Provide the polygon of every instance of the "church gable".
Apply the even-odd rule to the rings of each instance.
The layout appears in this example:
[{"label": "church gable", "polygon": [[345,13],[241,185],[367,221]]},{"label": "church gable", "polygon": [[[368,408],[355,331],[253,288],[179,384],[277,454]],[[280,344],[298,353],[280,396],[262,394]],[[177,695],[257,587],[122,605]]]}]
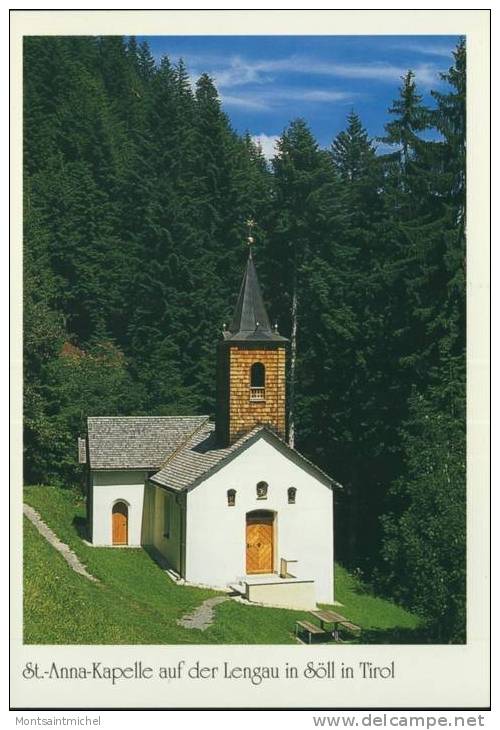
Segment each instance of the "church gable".
[{"label": "church gable", "polygon": [[236,502],[241,498],[243,488],[249,497],[256,500],[255,508],[266,508],[266,503],[274,502],[279,484],[279,502],[287,501],[287,491],[289,487],[295,488],[295,498],[299,495],[302,499],[304,490],[310,490],[309,495],[316,491],[328,495],[334,485],[333,480],[314,466],[297,452],[291,449],[267,429],[259,429],[254,435],[220,462],[217,469],[210,470],[187,491],[208,491],[215,485],[221,485],[225,490],[234,489]]},{"label": "church gable", "polygon": [[341,486],[297,451],[288,446],[279,436],[265,427],[256,427],[229,447],[219,448],[215,437],[213,424],[207,423],[192,436],[192,437],[164,466],[161,470],[150,478],[153,483],[178,491],[191,489],[205,482],[209,477],[223,469],[236,460],[243,461],[240,456],[245,452],[250,451],[257,442],[262,441],[269,446],[268,453],[277,452],[274,458],[275,462],[286,460],[294,465],[327,487]]}]

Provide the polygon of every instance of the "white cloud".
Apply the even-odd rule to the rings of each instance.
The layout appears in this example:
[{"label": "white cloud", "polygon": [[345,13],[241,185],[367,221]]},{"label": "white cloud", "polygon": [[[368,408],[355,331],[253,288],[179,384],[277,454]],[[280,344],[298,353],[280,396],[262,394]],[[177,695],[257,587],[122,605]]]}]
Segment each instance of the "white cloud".
[{"label": "white cloud", "polygon": [[287,98],[300,100],[302,99],[307,101],[320,102],[342,101],[351,100],[355,97],[359,97],[360,94],[349,92],[342,92],[323,90],[312,90],[310,91],[300,91],[291,95],[287,96]]},{"label": "white cloud", "polygon": [[295,102],[316,103],[349,102],[361,95],[349,92],[329,90],[292,88],[277,88],[253,91],[239,91],[233,90],[231,94],[221,93],[221,100],[224,105],[263,111],[272,109],[291,101]]},{"label": "white cloud", "polygon": [[243,59],[237,56],[229,59],[229,66],[220,70],[214,71],[214,78],[217,85],[224,88],[256,83],[260,84],[272,81],[272,78],[263,75],[262,72],[266,70],[260,68],[258,63],[254,64]]},{"label": "white cloud", "polygon": [[428,89],[442,83],[440,77],[440,71],[443,69],[439,69],[432,65],[423,65],[414,67],[416,83],[426,89]]},{"label": "white cloud", "polygon": [[419,42],[420,43],[397,44],[392,46],[393,49],[400,50],[410,51],[427,55],[432,55],[436,56],[452,58],[452,52],[456,46],[449,46],[442,44]]},{"label": "white cloud", "polygon": [[277,153],[276,144],[279,139],[279,135],[268,135],[264,133],[260,133],[262,134],[252,136],[252,141],[260,146],[263,154],[267,160],[272,159]]},{"label": "white cloud", "polygon": [[259,94],[246,94],[236,95],[232,94],[228,95],[223,92],[220,96],[223,105],[259,111],[264,111],[270,109],[270,105],[263,100]]},{"label": "white cloud", "polygon": [[382,155],[389,154],[397,152],[401,149],[401,145],[397,144],[390,144],[379,142],[375,142],[376,150],[376,155]]},{"label": "white cloud", "polygon": [[[391,83],[398,82],[407,69],[406,66],[377,62],[369,64],[335,63],[318,61],[312,58],[297,56],[291,56],[277,60],[246,61],[240,57],[231,58],[227,67],[223,70],[214,73],[216,79],[221,87],[243,85],[251,83],[268,83],[273,81],[276,74],[285,72],[299,74],[326,76],[347,79],[363,79]],[[416,75],[420,82],[426,84],[433,83],[438,77],[439,70],[434,63],[421,63],[415,65],[414,70]]]},{"label": "white cloud", "polygon": [[[372,80],[375,81],[392,83],[399,82],[408,69],[403,66],[382,63],[364,64],[326,64],[320,63],[310,65],[310,72],[339,78]],[[413,70],[416,76],[417,82],[425,86],[433,85],[439,77],[439,70],[433,63],[422,63],[414,66]]]},{"label": "white cloud", "polygon": [[[241,56],[192,55],[186,54],[186,64],[193,69],[204,69],[214,80],[217,87],[223,95],[224,90],[232,90],[225,98],[230,105],[256,109],[270,106],[262,97],[258,98],[254,92],[252,97],[234,93],[235,88],[253,85],[270,87],[284,73],[299,75],[331,77],[331,78],[375,81],[400,85],[402,77],[408,69],[406,65],[382,62],[377,62],[360,64],[323,61],[307,56],[293,55],[278,59],[266,59],[248,60]],[[411,68],[415,73],[417,84],[427,89],[439,83],[439,71],[444,70],[431,61],[416,64]],[[403,48],[430,55],[450,56],[450,50],[443,45],[419,43],[413,43]],[[340,96],[334,98],[332,94],[340,94],[345,92],[316,91],[312,90],[309,94],[309,101],[331,101],[340,100]],[[304,92],[298,90],[296,98],[305,99]],[[191,76],[198,76],[200,72],[192,70]],[[292,100],[291,90],[286,98]],[[321,94],[325,95],[323,99],[319,98]]]}]

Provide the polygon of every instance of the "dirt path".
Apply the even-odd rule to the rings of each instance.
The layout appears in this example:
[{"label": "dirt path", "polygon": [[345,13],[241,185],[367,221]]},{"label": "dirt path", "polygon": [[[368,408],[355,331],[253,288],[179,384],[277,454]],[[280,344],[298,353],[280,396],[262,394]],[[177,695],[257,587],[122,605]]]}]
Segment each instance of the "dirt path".
[{"label": "dirt path", "polygon": [[213,607],[229,599],[228,596],[218,596],[206,600],[198,607],[194,609],[191,613],[187,614],[177,621],[177,624],[183,627],[183,628],[205,630],[214,622],[214,614]]},{"label": "dirt path", "polygon": [[65,544],[60,541],[57,536],[43,521],[38,513],[29,505],[23,503],[23,513],[29,519],[39,532],[63,557],[71,568],[77,573],[94,582],[99,582],[97,578],[88,573],[85,567],[73,551]]}]

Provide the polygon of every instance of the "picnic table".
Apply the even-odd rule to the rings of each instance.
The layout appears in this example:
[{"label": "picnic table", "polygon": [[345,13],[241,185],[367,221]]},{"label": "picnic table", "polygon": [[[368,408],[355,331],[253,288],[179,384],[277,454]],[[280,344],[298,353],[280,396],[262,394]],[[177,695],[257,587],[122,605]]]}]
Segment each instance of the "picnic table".
[{"label": "picnic table", "polygon": [[321,628],[324,633],[330,633],[327,627],[329,626],[333,626],[331,632],[334,639],[338,642],[338,625],[344,623],[348,622],[347,618],[336,612],[328,610],[319,610],[317,611],[310,611],[311,615],[319,621]]},{"label": "picnic table", "polygon": [[314,635],[323,636],[330,635],[336,642],[340,641],[339,632],[339,626],[346,630],[352,634],[359,636],[361,632],[360,627],[352,623],[344,616],[336,612],[329,610],[319,610],[315,611],[311,611],[310,615],[319,621],[320,627],[308,621],[296,621],[296,635],[299,636],[299,630],[307,633],[308,639],[308,644],[312,643],[312,638]]}]

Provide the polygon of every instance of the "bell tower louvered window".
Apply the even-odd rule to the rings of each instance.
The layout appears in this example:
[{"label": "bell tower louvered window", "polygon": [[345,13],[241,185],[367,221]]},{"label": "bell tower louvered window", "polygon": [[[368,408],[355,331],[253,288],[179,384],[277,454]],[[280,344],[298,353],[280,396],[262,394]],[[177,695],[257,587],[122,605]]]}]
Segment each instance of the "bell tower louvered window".
[{"label": "bell tower louvered window", "polygon": [[260,362],[256,362],[251,365],[250,380],[250,401],[265,401],[265,366]]}]

